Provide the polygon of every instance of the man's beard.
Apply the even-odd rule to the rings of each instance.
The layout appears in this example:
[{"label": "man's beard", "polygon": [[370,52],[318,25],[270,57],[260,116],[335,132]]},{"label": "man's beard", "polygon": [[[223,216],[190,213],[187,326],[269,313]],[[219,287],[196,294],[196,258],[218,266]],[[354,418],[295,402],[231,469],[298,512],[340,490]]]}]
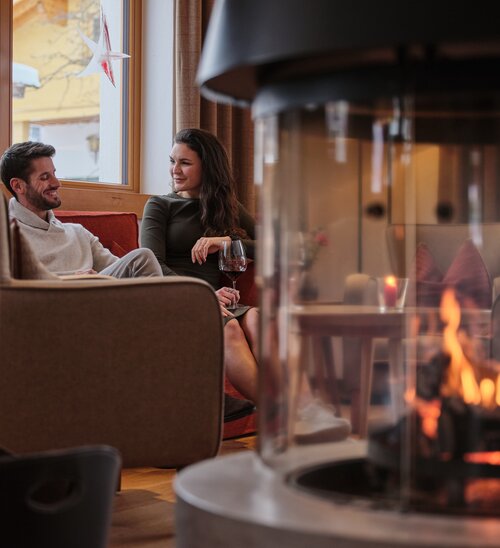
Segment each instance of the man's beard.
[{"label": "man's beard", "polygon": [[25,195],[27,201],[33,206],[37,209],[45,211],[53,209],[59,207],[61,204],[61,198],[51,201],[44,197],[43,194],[40,194],[34,191],[29,184]]}]

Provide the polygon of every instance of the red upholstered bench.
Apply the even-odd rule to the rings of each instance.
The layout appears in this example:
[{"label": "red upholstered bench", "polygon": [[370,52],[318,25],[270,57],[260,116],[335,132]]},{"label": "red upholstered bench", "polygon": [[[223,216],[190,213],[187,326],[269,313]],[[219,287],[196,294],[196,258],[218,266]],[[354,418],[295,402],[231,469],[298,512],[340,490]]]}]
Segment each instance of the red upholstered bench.
[{"label": "red upholstered bench", "polygon": [[[99,238],[100,242],[114,254],[120,257],[139,246],[139,229],[138,218],[135,213],[111,212],[100,211],[96,212],[55,210],[55,215],[62,222],[77,223],[82,225]],[[228,439],[254,433],[256,429],[256,414],[254,413],[246,417],[229,422],[224,424],[223,439]],[[250,264],[247,270],[238,280],[238,286],[241,296],[241,303],[257,306],[257,291],[254,281],[254,271],[253,264]],[[224,388],[226,393],[235,397],[242,397],[226,378]]]},{"label": "red upholstered bench", "polygon": [[138,219],[136,213],[106,212],[66,211],[54,210],[56,217],[62,222],[82,224],[88,230],[98,237],[103,246],[110,250],[116,256],[121,257],[134,249],[138,248],[139,230]]},{"label": "red upholstered bench", "polygon": [[[257,288],[254,281],[254,262],[248,264],[247,270],[238,278],[237,288],[240,292],[240,299],[242,303],[254,306],[258,306],[258,295]],[[239,437],[246,435],[252,434],[256,432],[256,414],[255,412],[250,415],[224,424],[224,439]],[[228,394],[235,397],[242,397],[240,393],[235,389],[226,377],[224,390]],[[226,279],[223,283],[227,283]]]}]

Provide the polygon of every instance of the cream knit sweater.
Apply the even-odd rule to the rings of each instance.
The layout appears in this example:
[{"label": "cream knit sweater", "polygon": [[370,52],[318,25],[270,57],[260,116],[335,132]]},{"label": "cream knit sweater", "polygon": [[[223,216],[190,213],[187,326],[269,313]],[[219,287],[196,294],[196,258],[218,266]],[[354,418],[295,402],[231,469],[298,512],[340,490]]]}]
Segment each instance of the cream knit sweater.
[{"label": "cream knit sweater", "polygon": [[35,214],[20,204],[16,199],[12,198],[9,203],[9,214],[11,218],[16,218],[19,224],[19,228],[29,241],[33,251],[42,264],[51,272],[58,274],[72,274],[78,271],[92,269],[99,272],[119,259],[101,244],[96,236],[79,224],[60,222],[51,210],[48,211],[48,222],[43,220]]}]

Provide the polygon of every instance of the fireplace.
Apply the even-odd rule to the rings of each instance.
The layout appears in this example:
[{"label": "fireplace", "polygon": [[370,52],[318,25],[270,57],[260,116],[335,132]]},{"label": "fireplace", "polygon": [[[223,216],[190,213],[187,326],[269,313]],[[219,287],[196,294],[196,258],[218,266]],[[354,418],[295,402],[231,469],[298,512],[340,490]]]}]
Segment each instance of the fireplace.
[{"label": "fireplace", "polygon": [[460,306],[453,291],[448,288],[443,294],[439,314],[443,336],[441,347],[422,361],[413,364],[415,384],[405,396],[408,401],[407,410],[395,425],[376,428],[369,434],[367,458],[322,464],[311,469],[294,471],[288,479],[292,485],[335,500],[358,499],[369,501],[373,508],[390,507],[410,511],[444,513],[455,515],[498,516],[500,509],[500,387],[498,363],[478,355],[466,330],[460,330]]},{"label": "fireplace", "polygon": [[[498,524],[487,519],[498,516],[500,505],[500,304],[496,279],[500,274],[500,73],[500,32],[486,8],[461,12],[452,1],[421,3],[317,0],[305,4],[299,0],[229,0],[216,2],[197,77],[206,97],[251,108],[255,123],[255,180],[259,198],[258,271],[261,317],[259,452],[251,472],[282,487],[268,491],[274,516],[285,519],[287,504],[273,499],[277,492],[330,508],[349,507],[370,521],[375,510],[392,512],[389,527],[402,533],[398,540],[375,529],[371,540],[353,526],[340,538],[337,531],[323,540],[341,539],[345,546],[441,545],[492,546],[498,541]],[[423,541],[410,529],[417,523],[436,532],[436,539]],[[454,540],[442,541],[459,515],[463,528]],[[304,525],[313,546],[325,524]]]}]

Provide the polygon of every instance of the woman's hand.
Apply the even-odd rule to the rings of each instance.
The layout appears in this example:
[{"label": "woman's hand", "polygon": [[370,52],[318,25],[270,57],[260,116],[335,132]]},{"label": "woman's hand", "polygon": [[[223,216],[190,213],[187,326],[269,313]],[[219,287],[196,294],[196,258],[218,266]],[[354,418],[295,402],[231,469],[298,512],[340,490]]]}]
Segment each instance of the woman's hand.
[{"label": "woman's hand", "polygon": [[221,311],[223,317],[234,317],[234,315],[228,310],[224,307],[225,306],[220,305]]},{"label": "woman's hand", "polygon": [[222,248],[222,241],[230,241],[230,236],[224,236],[222,237],[203,237],[198,240],[193,247],[191,251],[192,261],[193,263],[197,262],[201,265],[205,262],[208,255],[209,254],[217,252]]},{"label": "woman's hand", "polygon": [[226,287],[222,287],[216,291],[219,302],[222,307],[232,306],[238,303],[240,298],[239,290],[233,290],[233,288]]}]

